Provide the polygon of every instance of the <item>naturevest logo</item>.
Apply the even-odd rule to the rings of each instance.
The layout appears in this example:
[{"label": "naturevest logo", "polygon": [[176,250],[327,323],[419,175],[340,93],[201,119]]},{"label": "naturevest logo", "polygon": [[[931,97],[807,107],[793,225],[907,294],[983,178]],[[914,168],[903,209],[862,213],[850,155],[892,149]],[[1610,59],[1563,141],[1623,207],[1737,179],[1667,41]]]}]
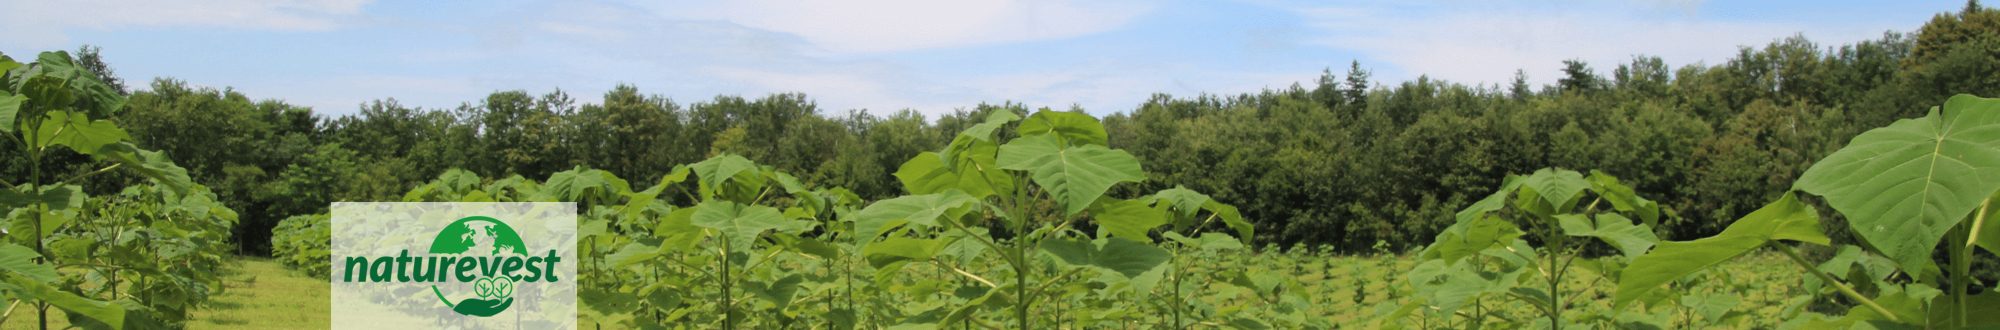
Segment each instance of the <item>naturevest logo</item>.
[{"label": "naturevest logo", "polygon": [[493,316],[510,307],[514,301],[512,295],[517,282],[555,283],[562,280],[558,275],[550,273],[561,260],[554,249],[547,250],[545,255],[531,256],[519,235],[505,223],[491,217],[472,216],[456,220],[437,234],[428,250],[429,256],[412,256],[407,249],[395,256],[363,257],[348,257],[344,262],[344,281],[444,283],[451,282],[472,283],[475,297],[460,299],[455,302],[433,283],[429,288],[440,300],[459,314],[483,317]]},{"label": "naturevest logo", "polygon": [[[381,329],[385,326],[407,324],[414,328],[435,328],[439,321],[451,321],[460,328],[533,328],[538,329],[575,328],[574,203],[342,203],[335,208],[335,241],[351,238],[357,241],[346,245],[353,253],[339,253],[343,244],[336,244],[334,284],[335,328]],[[347,206],[357,218],[342,227],[340,206]],[[341,237],[342,228],[358,237]]]}]

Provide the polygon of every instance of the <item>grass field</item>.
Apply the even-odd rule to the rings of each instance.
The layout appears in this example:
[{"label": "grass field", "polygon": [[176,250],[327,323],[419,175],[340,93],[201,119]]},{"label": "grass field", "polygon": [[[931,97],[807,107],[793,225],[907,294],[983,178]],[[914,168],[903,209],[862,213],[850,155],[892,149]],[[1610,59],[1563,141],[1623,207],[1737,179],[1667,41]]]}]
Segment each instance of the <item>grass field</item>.
[{"label": "grass field", "polygon": [[[224,274],[226,291],[214,297],[204,308],[194,311],[191,320],[187,323],[188,329],[326,329],[330,327],[329,302],[330,288],[325,280],[302,276],[266,258],[244,257],[230,263]],[[34,312],[30,306],[18,306],[1,329],[38,329]],[[49,329],[62,329],[69,326],[60,310],[50,310]]]},{"label": "grass field", "polygon": [[326,329],[330,327],[330,287],[326,280],[302,276],[269,259],[245,257],[233,263],[232,273],[225,275],[228,291],[215,297],[208,308],[196,311],[188,325],[188,329]]},{"label": "grass field", "polygon": [[[227,291],[215,297],[205,308],[195,311],[187,324],[189,329],[325,329],[330,327],[329,299],[330,289],[324,280],[302,276],[268,259],[247,257],[232,262],[224,275]],[[1253,269],[1291,273],[1313,295],[1320,314],[1338,320],[1343,324],[1359,325],[1372,323],[1376,305],[1396,302],[1388,293],[1387,287],[1413,264],[1406,258],[1362,257],[1302,258],[1285,255],[1267,255],[1235,261],[1254,263]],[[1726,263],[1723,272],[1747,281],[1767,284],[1745,293],[1744,304],[1734,309],[1758,316],[1738,326],[1773,326],[1776,322],[1770,319],[1783,305],[1778,297],[1783,297],[1800,278],[1789,272],[1774,272],[1770,267],[1784,264],[1774,254],[1758,253]],[[1589,292],[1598,291],[1583,304],[1605,304],[1608,297],[1599,295],[1614,285],[1591,281],[1598,276],[1584,274],[1573,279],[1575,288]],[[32,309],[20,305],[2,329],[35,329]],[[67,326],[60,311],[51,311],[50,329],[60,329]],[[1364,296],[1358,304],[1353,297],[1358,293]]]}]

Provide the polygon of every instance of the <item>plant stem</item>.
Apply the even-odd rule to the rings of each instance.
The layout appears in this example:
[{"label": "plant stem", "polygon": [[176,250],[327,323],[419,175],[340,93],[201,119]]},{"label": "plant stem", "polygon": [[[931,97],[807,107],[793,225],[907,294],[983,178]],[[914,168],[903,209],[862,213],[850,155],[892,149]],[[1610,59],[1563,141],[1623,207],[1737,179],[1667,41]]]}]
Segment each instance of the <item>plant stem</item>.
[{"label": "plant stem", "polygon": [[1967,240],[1964,244],[1967,248],[1972,248],[1978,241],[1981,230],[1984,226],[1989,205],[1994,200],[1990,198],[1982,202],[1971,227]]},{"label": "plant stem", "polygon": [[1551,299],[1550,304],[1550,321],[1551,329],[1556,330],[1561,330],[1561,324],[1560,319],[1562,312],[1562,299],[1554,297],[1561,297],[1560,289],[1561,271],[1558,269],[1559,265],[1559,253],[1563,252],[1561,238],[1552,239],[1552,241],[1549,257],[1550,268],[1549,277],[1549,282]]},{"label": "plant stem", "polygon": [[[31,173],[28,184],[33,186],[33,193],[39,194],[41,174],[40,163],[41,150],[32,146],[40,143],[38,134],[28,134],[24,131],[23,136],[28,138],[29,143],[23,145],[26,152],[30,156],[29,165]],[[35,232],[30,235],[34,240],[35,251],[43,257],[36,263],[45,264],[50,262],[42,242],[41,231],[42,215],[45,203],[38,203],[31,207],[34,215],[31,219]],[[38,311],[39,330],[48,330],[47,319],[47,302],[38,300],[35,304]],[[30,118],[30,127],[39,127],[42,120],[38,118]]]},{"label": "plant stem", "polygon": [[4,313],[0,313],[0,324],[3,324],[6,320],[10,318],[12,313],[19,304],[26,299],[18,299],[10,303]]},{"label": "plant stem", "polygon": [[1968,226],[1960,225],[1966,233],[1953,237],[1964,237],[1964,242],[1954,245],[1953,263],[1955,267],[1953,283],[1955,287],[1954,294],[1956,301],[1959,327],[1966,327],[1969,323],[1966,289],[1970,282],[1977,279],[1970,275],[1970,269],[1971,255],[1978,239],[1979,234],[1984,225],[1992,197],[1981,203],[1980,208],[1976,211],[1973,222]]},{"label": "plant stem", "polygon": [[1970,235],[1971,228],[1966,223],[1962,223],[1953,229],[1950,234],[1953,241],[1950,247],[1951,261],[1953,269],[1951,273],[1951,294],[1957,309],[1952,313],[1957,315],[1952,318],[1958,328],[1966,328],[1967,318],[1966,294],[1969,282],[1977,280],[1970,276],[1970,249],[1962,240],[1967,240]]},{"label": "plant stem", "polygon": [[1835,286],[1842,293],[1852,299],[1887,317],[1891,322],[1901,322],[1896,315],[1862,295],[1843,283],[1813,266],[1807,261],[1791,246],[1773,241],[1767,244],[1775,247],[1789,257],[1796,263],[1818,277],[1824,282]]},{"label": "plant stem", "polygon": [[[955,220],[947,219],[945,222],[949,223],[969,236],[974,237],[980,242],[997,252],[1004,251],[998,244],[985,235],[979,235],[970,231],[969,228]],[[1010,257],[1009,262],[1022,262],[1018,260],[1012,260]],[[1003,257],[1006,257],[1003,252]]]},{"label": "plant stem", "polygon": [[1172,281],[1174,298],[1171,302],[1174,330],[1184,329],[1184,325],[1182,325],[1182,312],[1185,302],[1180,286],[1183,277],[1181,274],[1182,269],[1179,260],[1182,248],[1182,244],[1176,243],[1174,246],[1174,253],[1170,259],[1172,270]]},{"label": "plant stem", "polygon": [[1027,263],[1028,232],[1027,233],[1028,222],[1022,200],[1026,198],[1024,194],[1026,189],[1019,175],[1010,175],[1010,179],[1015,182],[1015,198],[1009,201],[1015,212],[1013,216],[1022,218],[1016,219],[1017,225],[1013,242],[1016,246],[1016,259],[1009,262],[1014,266],[1016,281],[1016,296],[1019,302],[1015,307],[1020,330],[1032,330],[1028,314],[1028,308],[1032,301],[1027,295],[1028,291],[1027,281],[1028,271]]},{"label": "plant stem", "polygon": [[934,264],[947,269],[976,281],[989,287],[997,288],[998,286],[993,282],[945,263],[941,261],[933,260]]},{"label": "plant stem", "polygon": [[724,329],[735,329],[734,325],[735,315],[732,311],[731,275],[729,266],[730,262],[730,248],[727,237],[719,241],[721,244],[720,255],[721,269],[719,279],[721,283],[722,294],[719,296],[720,302],[724,316]]},{"label": "plant stem", "polygon": [[109,171],[123,165],[123,163],[119,163],[103,168],[67,179],[55,185],[57,186],[66,185],[74,181],[93,175]]}]

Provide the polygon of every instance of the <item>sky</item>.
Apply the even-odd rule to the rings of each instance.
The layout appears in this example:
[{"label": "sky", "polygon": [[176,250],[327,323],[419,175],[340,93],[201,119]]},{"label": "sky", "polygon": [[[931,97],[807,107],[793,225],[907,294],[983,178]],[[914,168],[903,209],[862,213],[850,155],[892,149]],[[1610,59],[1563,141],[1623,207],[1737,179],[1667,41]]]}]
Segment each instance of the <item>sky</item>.
[{"label": "sky", "polygon": [[135,89],[145,89],[154,78],[169,77],[200,86],[234,89],[256,100],[275,99],[331,115],[354,114],[361,103],[392,98],[406,106],[450,109],[497,91],[524,90],[537,95],[560,89],[580,102],[599,103],[605,91],[624,83],[685,105],[731,94],[752,99],[774,93],[803,92],[828,115],[860,110],[883,114],[909,109],[934,116],[983,103],[1018,102],[1033,107],[1067,108],[1074,105],[1098,115],[1129,111],[1157,92],[1178,96],[1248,93],[1300,84],[1310,89],[1325,69],[1341,75],[1356,61],[1380,85],[1426,77],[1469,85],[1506,83],[1521,69],[1532,85],[1554,84],[1564,59],[1583,59],[1602,75],[1637,55],[1658,56],[1671,66],[1723,63],[1745,46],[1761,46],[1797,34],[1828,48],[1881,37],[1885,31],[1914,31],[1934,15],[1964,7],[1962,0],[1863,1],[1541,0],[1344,1],[907,0],[582,1],[168,0],[0,0],[0,52],[20,59],[41,52],[98,45],[107,63]]}]

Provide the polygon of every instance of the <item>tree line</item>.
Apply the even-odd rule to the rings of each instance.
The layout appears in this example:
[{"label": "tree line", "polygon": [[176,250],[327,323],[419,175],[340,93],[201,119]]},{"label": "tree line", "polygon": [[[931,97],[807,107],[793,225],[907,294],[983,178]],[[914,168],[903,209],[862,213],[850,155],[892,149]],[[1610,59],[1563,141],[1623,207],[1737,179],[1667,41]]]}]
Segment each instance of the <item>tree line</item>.
[{"label": "tree line", "polygon": [[[1805,169],[1862,131],[1926,113],[1952,94],[2000,96],[2000,11],[1974,5],[1935,16],[1918,31],[1836,46],[1823,46],[1798,35],[1744,48],[1722,63],[1668,67],[1660,57],[1637,56],[1602,73],[1584,60],[1566,60],[1555,85],[1530,86],[1522,70],[1508,83],[1471,85],[1429,78],[1378,85],[1357,61],[1341,74],[1328,70],[1316,81],[1245,94],[1154,95],[1139,106],[1104,117],[1111,145],[1137,155],[1152,178],[1113,189],[1128,195],[1183,186],[1238,206],[1257,229],[1259,246],[1325,248],[1345,252],[1421,247],[1452,221],[1453,213],[1492,191],[1503,177],[1546,167],[1601,171],[1617,177],[1667,210],[1659,234],[1673,240],[1706,237],[1783,193]],[[729,152],[795,175],[810,187],[845,187],[867,200],[906,194],[894,175],[902,163],[921,152],[941,150],[953,135],[996,111],[1031,112],[1021,103],[981,104],[931,118],[915,111],[826,110],[802,93],[782,93],[753,98],[729,95],[683,103],[621,83],[597,102],[581,102],[565,92],[499,91],[453,108],[417,108],[386,99],[364,103],[355,114],[332,116],[280,100],[257,100],[234,89],[201,87],[171,78],[153,79],[146,89],[131,90],[95,47],[78,50],[78,62],[131,99],[116,119],[143,148],[164,151],[243,216],[234,236],[246,254],[267,254],[271,227],[286,217],[324,211],[329,202],[390,200],[450,168],[462,168],[488,178],[516,175],[539,179],[580,166],[643,182],[656,181],[674,166]],[[95,170],[91,157],[57,150],[39,164],[79,173]],[[142,180],[134,174],[92,176],[83,186],[96,195]],[[21,177],[33,164],[4,164],[0,177]],[[1847,228],[1842,220],[1829,213],[1828,228]],[[5,145],[0,153],[20,153],[18,146]],[[1848,240],[1843,230],[1831,230],[1837,241]]]}]

